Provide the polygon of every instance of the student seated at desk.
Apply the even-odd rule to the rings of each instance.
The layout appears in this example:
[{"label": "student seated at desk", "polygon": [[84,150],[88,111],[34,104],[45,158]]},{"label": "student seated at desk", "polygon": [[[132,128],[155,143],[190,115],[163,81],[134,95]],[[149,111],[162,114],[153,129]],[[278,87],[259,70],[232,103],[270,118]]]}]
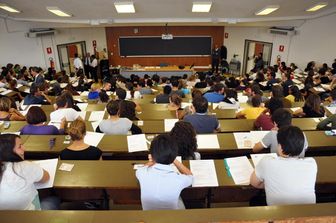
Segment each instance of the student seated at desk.
[{"label": "student seated at desk", "polygon": [[303,103],[304,99],[304,98],[298,87],[299,86],[294,85],[290,87],[289,88],[289,96],[288,94],[285,98],[289,100],[292,104],[296,102],[300,102],[302,101]]},{"label": "student seated at desk", "polygon": [[310,94],[306,100],[304,106],[293,113],[294,116],[299,117],[323,117],[325,112],[322,106],[321,105],[321,100],[319,96],[315,94]]},{"label": "student seated at desk", "polygon": [[235,89],[232,89],[229,88],[225,89],[225,96],[224,100],[219,103],[217,108],[220,109],[238,109],[240,108],[240,104],[237,97],[237,93]]},{"label": "student seated at desk", "polygon": [[163,93],[160,94],[156,96],[155,101],[155,103],[169,103],[169,98],[172,90],[170,86],[169,85],[165,85],[163,88]]},{"label": "student seated at desk", "polygon": [[0,210],[41,210],[41,205],[37,189],[36,190],[35,183],[46,183],[49,179],[49,173],[38,165],[29,161],[24,161],[24,155],[25,149],[22,143],[20,136],[13,134],[2,134],[0,137],[0,177],[1,181],[0,184]]},{"label": "student seated at desk", "polygon": [[192,114],[188,115],[185,116],[183,120],[191,123],[195,130],[198,134],[219,132],[220,130],[220,125],[216,116],[210,115],[207,114],[208,110],[208,102],[204,97],[200,96],[201,97],[195,97],[193,98],[192,107],[191,105]]},{"label": "student seated at desk", "polygon": [[64,130],[66,122],[64,117],[60,123],[60,129],[59,129],[53,125],[46,125],[47,117],[44,111],[40,107],[36,106],[31,106],[33,107],[30,107],[26,115],[26,117],[28,125],[26,125],[20,130],[20,134],[23,135],[53,135],[64,134]]},{"label": "student seated at desk", "polygon": [[68,128],[68,133],[71,137],[72,143],[70,146],[60,152],[60,159],[65,160],[98,160],[101,158],[102,152],[99,148],[92,146],[89,145],[84,142],[84,138],[86,134],[86,129],[85,122],[81,119],[77,119],[71,123],[69,130]]},{"label": "student seated at desk", "polygon": [[182,101],[181,97],[177,94],[173,93],[169,98],[168,110],[171,111],[175,111],[176,113],[176,118],[181,119],[183,118],[185,114],[184,109],[180,106],[182,106]]},{"label": "student seated at desk", "polygon": [[177,121],[174,126],[170,132],[169,135],[173,137],[178,146],[178,156],[182,156],[182,160],[199,160],[201,159],[201,155],[197,151],[197,142],[195,129],[193,127],[189,122],[181,121]]},{"label": "student seated at desk", "polygon": [[96,130],[96,132],[99,132],[104,133],[108,135],[127,135],[130,130],[133,134],[141,134],[142,132],[143,131],[130,120],[127,118],[121,118],[119,115],[120,103],[122,102],[112,100],[106,105],[106,109],[110,117],[109,119],[103,120],[101,121]]},{"label": "student seated at desk", "polygon": [[180,86],[178,79],[174,78],[171,81],[172,90],[171,91],[170,95],[174,94],[178,94],[181,98],[184,98],[185,96],[184,92],[179,88]]},{"label": "student seated at desk", "polygon": [[248,107],[237,113],[237,118],[255,119],[262,113],[265,109],[262,104],[261,97],[260,95],[256,95],[252,97],[252,106],[254,107]]},{"label": "student seated at desk", "polygon": [[313,158],[299,158],[299,156],[303,151],[305,139],[303,132],[297,127],[291,126],[287,126],[279,129],[277,136],[278,146],[278,153],[279,157],[264,157],[256,167],[254,172],[252,173],[250,182],[253,187],[263,189],[264,187],[266,194],[267,205],[283,205],[316,203],[315,190],[315,186],[317,171],[317,164]]},{"label": "student seated at desk", "polygon": [[75,101],[73,97],[73,95],[70,91],[66,90],[64,90],[62,94],[63,95],[64,95],[67,101],[67,106],[68,108],[72,108],[77,111],[81,111],[81,109],[77,106]]},{"label": "student seated at desk", "polygon": [[204,94],[203,96],[208,100],[208,102],[214,103],[218,103],[224,100],[224,85],[220,83],[213,85],[213,92],[209,92]]},{"label": "student seated at desk", "polygon": [[[136,171],[136,176],[140,183],[141,195],[141,201],[143,210],[175,209],[185,209],[182,199],[180,197],[181,191],[192,184],[193,178],[191,171],[176,159],[178,147],[172,137],[167,134],[163,134],[154,138],[150,146],[149,162],[144,167],[140,168]],[[176,166],[180,173],[176,173],[172,167],[172,164]]]},{"label": "student seated at desk", "polygon": [[271,130],[273,127],[274,129],[274,124],[271,118],[272,114],[279,108],[283,108],[283,101],[277,98],[272,98],[268,101],[267,101],[265,106],[266,108],[263,113],[261,113],[255,121],[254,124],[254,128],[256,129],[267,130]]},{"label": "student seated at desk", "polygon": [[47,95],[42,91],[40,91],[39,87],[34,83],[33,83],[30,88],[30,94],[27,95],[24,99],[24,105],[39,104],[50,104],[51,102],[51,101]]},{"label": "student seated at desk", "polygon": [[100,88],[101,88],[100,84],[98,83],[93,83],[90,88],[90,91],[88,95],[88,99],[91,100],[95,100],[99,99]]},{"label": "student seated at desk", "polygon": [[7,97],[1,97],[0,100],[0,120],[3,121],[24,121],[25,119],[25,117],[18,111],[16,109],[11,107],[12,103],[11,99]]},{"label": "student seated at desk", "polygon": [[70,107],[68,107],[67,99],[65,95],[61,94],[63,95],[57,97],[56,99],[55,108],[56,110],[50,113],[50,120],[56,122],[57,122],[63,119],[64,117],[66,120],[67,121],[73,121],[80,117],[79,113],[74,109]]},{"label": "student seated at desk", "polygon": [[[332,114],[334,115],[331,115],[325,119],[319,122],[317,126],[317,129],[320,130],[331,130],[336,129],[336,114]],[[332,124],[331,125],[331,126],[328,125]]]},{"label": "student seated at desk", "polygon": [[[253,152],[259,152],[263,149],[266,148],[270,148],[270,152],[273,153],[277,153],[278,151],[277,146],[278,148],[278,143],[277,139],[278,129],[283,127],[286,126],[290,126],[292,121],[292,117],[291,113],[287,110],[282,108],[278,108],[272,115],[271,118],[274,124],[274,128],[268,133],[267,133],[261,141],[255,144],[253,148]],[[304,146],[302,152],[299,156],[300,157],[304,157],[305,155],[305,151],[307,150],[308,146],[308,142],[305,135],[304,136]]]},{"label": "student seated at desk", "polygon": [[138,103],[136,103],[132,101],[126,100],[126,92],[125,90],[121,88],[117,88],[116,91],[116,101],[119,101],[120,103],[119,116],[122,118],[128,118],[128,119],[133,121],[135,120],[139,120],[136,116],[136,111],[139,112],[141,112],[141,108]]},{"label": "student seated at desk", "polygon": [[99,101],[103,103],[105,103],[109,101],[110,100],[110,96],[106,93],[111,90],[111,83],[106,81],[104,81],[103,86],[104,87],[100,90],[99,95]]}]

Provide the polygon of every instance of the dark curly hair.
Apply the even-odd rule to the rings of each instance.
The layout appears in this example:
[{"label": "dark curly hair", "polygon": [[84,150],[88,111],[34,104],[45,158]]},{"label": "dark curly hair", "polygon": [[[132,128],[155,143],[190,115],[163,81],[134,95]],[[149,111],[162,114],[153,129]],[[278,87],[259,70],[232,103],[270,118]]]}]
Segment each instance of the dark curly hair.
[{"label": "dark curly hair", "polygon": [[175,125],[169,134],[173,137],[176,142],[178,146],[178,155],[183,157],[181,158],[183,159],[187,159],[187,160],[191,159],[195,159],[195,153],[197,149],[197,146],[196,133],[192,125],[188,122],[183,121],[179,121],[175,123]]}]

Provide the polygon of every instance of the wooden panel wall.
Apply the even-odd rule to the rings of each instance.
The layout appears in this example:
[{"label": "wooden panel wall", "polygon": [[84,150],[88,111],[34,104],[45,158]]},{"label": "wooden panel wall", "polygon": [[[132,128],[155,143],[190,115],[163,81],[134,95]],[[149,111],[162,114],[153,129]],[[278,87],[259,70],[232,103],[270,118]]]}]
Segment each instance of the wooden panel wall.
[{"label": "wooden panel wall", "polygon": [[[199,57],[119,57],[119,49],[118,42],[119,36],[161,36],[161,34],[165,33],[165,26],[151,26],[139,27],[135,26],[133,27],[106,27],[106,33],[107,47],[109,58],[110,65],[132,66],[134,64],[139,64],[143,66],[157,66],[161,63],[167,63],[171,65],[188,65],[195,64],[195,66],[208,66],[211,62],[211,56]],[[205,27],[199,26],[173,26],[168,28],[168,33],[172,34],[175,36],[211,36],[213,39],[213,43],[219,46],[223,45],[224,37],[224,26],[209,26]],[[138,33],[133,32],[137,28]]]}]

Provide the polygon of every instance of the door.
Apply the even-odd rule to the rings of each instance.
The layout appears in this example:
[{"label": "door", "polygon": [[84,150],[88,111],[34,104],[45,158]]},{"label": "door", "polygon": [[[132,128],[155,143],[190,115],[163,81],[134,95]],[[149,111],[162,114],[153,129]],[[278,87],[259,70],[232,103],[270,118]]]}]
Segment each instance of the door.
[{"label": "door", "polygon": [[83,59],[83,58],[86,53],[86,45],[85,41],[80,41],[82,42],[70,43],[58,45],[57,46],[59,56],[60,66],[61,64],[61,69],[66,71],[67,74],[70,74],[71,72],[75,72],[74,65],[75,54],[77,53],[79,57],[79,58]]}]

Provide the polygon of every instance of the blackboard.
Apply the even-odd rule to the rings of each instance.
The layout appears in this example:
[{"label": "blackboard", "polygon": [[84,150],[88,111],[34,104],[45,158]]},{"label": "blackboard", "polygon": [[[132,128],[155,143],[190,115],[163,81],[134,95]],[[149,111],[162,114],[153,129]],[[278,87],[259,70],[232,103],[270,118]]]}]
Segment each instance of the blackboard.
[{"label": "blackboard", "polygon": [[211,55],[212,38],[208,36],[197,36],[189,37],[175,36],[170,40],[163,40],[160,35],[159,37],[119,37],[119,44],[120,56],[163,56],[202,56]]}]

